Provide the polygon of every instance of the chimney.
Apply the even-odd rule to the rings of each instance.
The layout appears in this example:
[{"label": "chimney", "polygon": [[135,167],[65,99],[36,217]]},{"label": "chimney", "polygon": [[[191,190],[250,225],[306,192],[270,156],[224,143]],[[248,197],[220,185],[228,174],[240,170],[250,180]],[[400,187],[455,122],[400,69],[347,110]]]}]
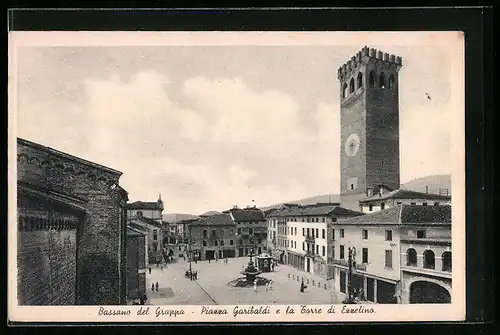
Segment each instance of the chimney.
[{"label": "chimney", "polygon": [[373,187],[368,187],[367,190],[367,197],[369,197],[373,195]]},{"label": "chimney", "polygon": [[239,206],[235,205],[234,204],[233,209],[238,209],[238,207]]},{"label": "chimney", "polygon": [[379,188],[379,196],[382,196],[384,192],[384,188],[383,185],[380,185]]}]

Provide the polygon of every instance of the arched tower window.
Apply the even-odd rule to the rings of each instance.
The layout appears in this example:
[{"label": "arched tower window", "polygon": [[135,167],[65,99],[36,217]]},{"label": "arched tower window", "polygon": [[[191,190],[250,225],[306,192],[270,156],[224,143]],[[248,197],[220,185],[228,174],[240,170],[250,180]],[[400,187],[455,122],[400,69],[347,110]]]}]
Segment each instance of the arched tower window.
[{"label": "arched tower window", "polygon": [[363,87],[363,76],[361,72],[359,72],[357,76],[357,88],[359,88]]},{"label": "arched tower window", "polygon": [[376,77],[374,71],[372,71],[374,70],[370,71],[369,76],[369,82],[371,87],[375,87],[376,85]]},{"label": "arched tower window", "polygon": [[347,94],[347,87],[348,87],[347,83],[344,83],[342,91],[342,98],[345,98]]},{"label": "arched tower window", "polygon": [[203,237],[206,238],[207,236],[207,230],[203,230]]},{"label": "arched tower window", "polygon": [[379,82],[380,88],[386,88],[386,79],[384,74],[383,71],[380,75],[380,76]]},{"label": "arched tower window", "polygon": [[409,249],[408,249],[406,254],[407,258],[407,266],[417,266],[417,254],[415,250],[416,249],[411,248]]},{"label": "arched tower window", "polygon": [[424,268],[431,269],[435,269],[435,256],[434,252],[430,250],[426,250],[423,254],[424,260]]},{"label": "arched tower window", "polygon": [[452,271],[452,256],[451,252],[447,251],[443,253],[441,257],[442,257],[442,271]]},{"label": "arched tower window", "polygon": [[349,93],[353,93],[355,90],[355,85],[354,78],[351,78],[349,86]]},{"label": "arched tower window", "polygon": [[389,83],[388,81],[389,89],[392,90],[393,90],[395,86],[395,79],[393,75],[391,74],[389,77]]}]

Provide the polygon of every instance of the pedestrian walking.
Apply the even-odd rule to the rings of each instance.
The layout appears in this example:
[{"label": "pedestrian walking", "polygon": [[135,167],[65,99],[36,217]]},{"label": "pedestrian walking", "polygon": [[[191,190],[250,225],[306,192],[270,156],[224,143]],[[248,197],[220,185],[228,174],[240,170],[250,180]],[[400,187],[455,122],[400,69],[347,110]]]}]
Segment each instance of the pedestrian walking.
[{"label": "pedestrian walking", "polygon": [[159,266],[159,262],[156,262],[157,266],[158,269]]},{"label": "pedestrian walking", "polygon": [[272,290],[272,286],[273,282],[271,279],[269,282],[269,290]]},{"label": "pedestrian walking", "polygon": [[155,287],[154,283],[152,283],[152,287],[151,288],[153,292],[155,291]]},{"label": "pedestrian walking", "polygon": [[162,273],[164,268],[163,264],[162,263],[161,268]]},{"label": "pedestrian walking", "polygon": [[151,276],[151,267],[149,267],[149,273]]},{"label": "pedestrian walking", "polygon": [[265,291],[269,291],[269,282],[266,283]]},{"label": "pedestrian walking", "polygon": [[209,258],[208,260],[210,265],[211,259]]},{"label": "pedestrian walking", "polygon": [[253,288],[254,292],[257,292],[257,280],[255,279],[253,284]]},{"label": "pedestrian walking", "polygon": [[156,288],[156,292],[158,292],[159,288],[159,284],[160,283],[156,282],[155,287]]},{"label": "pedestrian walking", "polygon": [[303,293],[304,293],[304,292],[307,287],[304,283],[302,278],[300,289],[300,292]]}]

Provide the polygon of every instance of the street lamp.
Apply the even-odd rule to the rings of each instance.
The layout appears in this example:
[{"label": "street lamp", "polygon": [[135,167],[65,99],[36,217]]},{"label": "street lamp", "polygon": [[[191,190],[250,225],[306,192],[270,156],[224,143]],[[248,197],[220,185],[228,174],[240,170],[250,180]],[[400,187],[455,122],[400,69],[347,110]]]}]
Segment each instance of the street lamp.
[{"label": "street lamp", "polygon": [[352,278],[353,266],[355,269],[356,265],[356,248],[354,247],[349,247],[348,250],[348,263],[349,267],[348,282],[348,299],[347,303],[351,305],[354,301],[353,297]]}]

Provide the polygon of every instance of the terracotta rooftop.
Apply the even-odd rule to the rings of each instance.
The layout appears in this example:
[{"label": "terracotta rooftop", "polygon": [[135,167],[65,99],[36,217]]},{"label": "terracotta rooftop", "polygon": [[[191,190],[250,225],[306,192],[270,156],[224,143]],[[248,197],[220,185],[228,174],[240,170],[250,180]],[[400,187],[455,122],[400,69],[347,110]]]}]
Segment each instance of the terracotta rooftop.
[{"label": "terracotta rooftop", "polygon": [[234,223],[231,217],[228,213],[223,213],[221,214],[216,214],[209,216],[200,218],[200,219],[189,224],[195,226],[200,225],[234,225]]},{"label": "terracotta rooftop", "polygon": [[285,206],[272,212],[267,216],[271,217],[279,217],[302,216],[351,216],[362,215],[362,213],[350,210],[339,206],[335,203],[326,203],[324,204],[307,205],[301,206],[302,205],[290,206]]},{"label": "terracotta rooftop", "polygon": [[155,227],[162,228],[162,223],[161,223],[156,220],[152,219],[142,216],[135,216],[131,218],[131,220],[132,224],[135,220],[135,222],[140,222],[155,226]]},{"label": "terracotta rooftop", "polygon": [[451,225],[451,205],[436,206],[406,205],[402,204],[397,206],[371,213],[360,216],[339,220],[338,224],[367,225]]},{"label": "terracotta rooftop", "polygon": [[253,208],[248,208],[246,209],[234,209],[230,210],[230,212],[236,222],[245,222],[264,221],[265,219],[264,214],[261,209]]},{"label": "terracotta rooftop", "polygon": [[436,194],[420,192],[402,189],[398,189],[393,191],[381,194],[380,193],[372,194],[374,195],[359,200],[360,204],[361,203],[373,201],[391,199],[418,199],[441,200],[450,200],[452,196],[447,196]]},{"label": "terracotta rooftop", "polygon": [[126,209],[134,209],[141,210],[139,209],[148,210],[162,210],[163,208],[162,204],[156,201],[154,202],[147,202],[137,201],[135,202],[126,204]]}]

